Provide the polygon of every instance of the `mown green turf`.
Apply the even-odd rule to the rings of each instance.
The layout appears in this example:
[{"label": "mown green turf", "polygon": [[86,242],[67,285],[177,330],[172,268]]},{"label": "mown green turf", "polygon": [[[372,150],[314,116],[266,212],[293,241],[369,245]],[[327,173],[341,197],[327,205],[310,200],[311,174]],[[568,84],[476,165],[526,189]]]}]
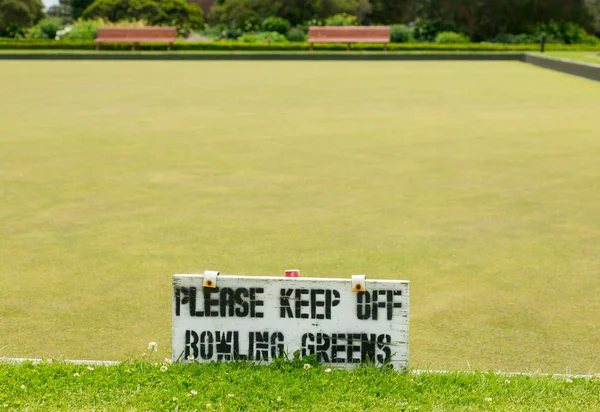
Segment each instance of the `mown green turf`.
[{"label": "mown green turf", "polygon": [[270,411],[279,410],[342,411],[389,410],[466,411],[477,410],[500,411],[547,411],[552,410],[569,411],[598,410],[600,406],[600,379],[563,378],[535,376],[504,376],[491,373],[408,374],[363,367],[351,372],[298,364],[284,364],[267,367],[255,367],[247,365],[180,365],[152,364],[140,361],[113,366],[78,366],[61,364],[21,365],[0,364],[0,410],[107,410],[177,410]]},{"label": "mown green turf", "polygon": [[594,63],[600,65],[600,50],[597,52],[547,52],[542,55],[550,57],[555,57],[563,59],[567,59],[589,63]]},{"label": "mown green turf", "polygon": [[0,65],[0,334],[0,355],[97,359],[126,359],[152,340],[160,343],[161,357],[169,355],[171,331],[171,275],[215,269],[223,273],[282,276],[286,268],[299,268],[303,276],[347,277],[360,272],[372,277],[411,280],[411,320],[410,365],[417,368],[530,370],[586,372],[599,370],[600,312],[600,165],[599,83],[515,62],[4,62]]}]

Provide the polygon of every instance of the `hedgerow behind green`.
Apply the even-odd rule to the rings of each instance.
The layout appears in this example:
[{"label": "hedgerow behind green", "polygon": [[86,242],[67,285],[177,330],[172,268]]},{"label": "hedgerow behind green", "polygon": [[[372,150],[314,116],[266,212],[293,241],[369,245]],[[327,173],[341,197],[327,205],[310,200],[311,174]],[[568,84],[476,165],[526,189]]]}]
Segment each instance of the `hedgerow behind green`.
[{"label": "hedgerow behind green", "polygon": [[[184,51],[309,51],[309,44],[305,42],[265,42],[259,40],[255,42],[229,41],[201,42],[193,42],[179,41],[174,43],[173,50]],[[503,44],[481,43],[451,44],[425,43],[392,43],[387,46],[390,52],[412,51],[443,52],[463,51],[472,52],[512,52],[539,51],[540,46],[536,44]],[[85,41],[71,40],[60,41],[37,39],[0,39],[0,49],[45,50],[90,50],[95,48],[94,42],[89,40]],[[598,48],[592,45],[578,44],[574,45],[556,44],[548,44],[545,49],[549,51],[594,51]],[[384,44],[370,43],[357,43],[351,45],[351,50],[358,51],[384,51]],[[346,51],[346,44],[340,43],[316,43],[314,47],[315,51]],[[130,50],[131,44],[126,43],[107,43],[103,45],[103,50]],[[165,43],[142,43],[139,50],[165,50]]]}]

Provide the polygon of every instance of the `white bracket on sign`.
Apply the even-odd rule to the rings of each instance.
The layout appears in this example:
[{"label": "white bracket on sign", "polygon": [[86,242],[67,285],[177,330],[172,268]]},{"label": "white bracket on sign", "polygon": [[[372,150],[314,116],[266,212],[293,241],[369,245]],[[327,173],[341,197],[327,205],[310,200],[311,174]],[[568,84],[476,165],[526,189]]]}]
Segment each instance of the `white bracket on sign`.
[{"label": "white bracket on sign", "polygon": [[203,285],[204,287],[211,288],[216,288],[217,286],[217,277],[220,273],[217,271],[210,271],[208,270],[204,272]]},{"label": "white bracket on sign", "polygon": [[352,275],[352,291],[355,292],[362,292],[366,291],[366,275]]}]

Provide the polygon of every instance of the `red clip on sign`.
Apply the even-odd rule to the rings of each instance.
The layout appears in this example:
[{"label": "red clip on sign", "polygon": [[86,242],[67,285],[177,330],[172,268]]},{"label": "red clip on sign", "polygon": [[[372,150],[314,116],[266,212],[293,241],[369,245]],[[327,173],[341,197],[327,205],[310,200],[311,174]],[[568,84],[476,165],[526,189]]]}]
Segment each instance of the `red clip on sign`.
[{"label": "red clip on sign", "polygon": [[295,269],[296,270],[286,270],[285,273],[285,277],[299,277],[299,270]]}]

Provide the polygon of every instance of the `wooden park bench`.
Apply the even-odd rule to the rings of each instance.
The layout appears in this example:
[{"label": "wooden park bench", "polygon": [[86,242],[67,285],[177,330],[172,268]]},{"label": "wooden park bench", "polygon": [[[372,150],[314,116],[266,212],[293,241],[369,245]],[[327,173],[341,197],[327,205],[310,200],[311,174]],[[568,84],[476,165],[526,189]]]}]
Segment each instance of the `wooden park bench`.
[{"label": "wooden park bench", "polygon": [[386,26],[330,26],[326,27],[314,26],[309,27],[308,40],[310,44],[310,50],[313,50],[313,43],[346,43],[349,51],[351,43],[383,43],[387,52],[387,45],[390,41],[390,27]]},{"label": "wooden park bench", "polygon": [[132,43],[132,50],[136,50],[140,43],[144,42],[153,43],[168,43],[168,50],[172,50],[172,45],[177,36],[176,27],[99,27],[98,34],[95,40],[96,44],[96,50],[100,50],[101,43]]}]

